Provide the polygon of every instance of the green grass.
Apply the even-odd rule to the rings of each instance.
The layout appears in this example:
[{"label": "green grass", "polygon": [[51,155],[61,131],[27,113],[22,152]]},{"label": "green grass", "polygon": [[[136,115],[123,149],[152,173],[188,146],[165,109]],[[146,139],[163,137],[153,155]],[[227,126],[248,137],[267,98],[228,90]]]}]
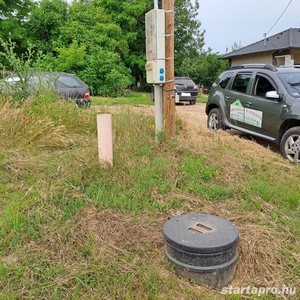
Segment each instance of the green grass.
[{"label": "green grass", "polygon": [[[93,105],[154,105],[153,101],[151,99],[150,93],[143,93],[131,92],[125,97],[119,97],[115,98],[103,97],[95,96],[91,97]],[[207,95],[199,94],[198,97],[197,102],[202,103],[206,103],[207,99]]]},{"label": "green grass", "polygon": [[[233,220],[240,230],[240,258],[236,275],[233,285],[260,287],[268,278],[271,286],[276,284],[290,286],[299,284],[300,221],[299,204],[299,165],[293,165],[271,152],[266,156],[244,155],[243,144],[235,143],[218,133],[210,136],[197,132],[197,141],[193,140],[183,120],[178,120],[177,136],[170,141],[163,139],[158,143],[155,138],[153,117],[134,113],[130,106],[152,104],[147,93],[133,93],[127,97],[115,99],[94,98],[93,105],[107,106],[126,103],[129,108],[119,113],[112,112],[113,130],[113,166],[101,165],[98,158],[96,122],[96,112],[93,108],[79,109],[67,102],[29,100],[20,107],[10,106],[3,98],[0,102],[0,179],[0,299],[244,299],[239,295],[222,295],[212,289],[201,287],[185,278],[179,278],[164,257],[164,242],[162,229],[169,216],[192,212],[200,212],[216,214]],[[259,299],[276,299],[271,295],[263,295]],[[299,299],[299,292],[288,299]]]},{"label": "green grass", "polygon": [[133,92],[128,94],[126,97],[118,97],[114,98],[106,97],[92,96],[92,104],[95,105],[154,105],[153,101],[151,99],[150,93],[141,93]]}]

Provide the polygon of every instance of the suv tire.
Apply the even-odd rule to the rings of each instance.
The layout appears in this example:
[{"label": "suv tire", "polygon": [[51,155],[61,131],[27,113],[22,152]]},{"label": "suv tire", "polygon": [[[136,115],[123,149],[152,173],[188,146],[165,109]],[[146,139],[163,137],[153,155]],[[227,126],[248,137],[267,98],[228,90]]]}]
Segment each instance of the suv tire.
[{"label": "suv tire", "polygon": [[221,110],[218,108],[214,108],[209,112],[207,122],[207,128],[211,130],[212,131],[216,131],[220,129],[224,129],[223,122],[223,118]]},{"label": "suv tire", "polygon": [[283,157],[294,163],[299,163],[300,161],[300,128],[298,125],[297,127],[293,127],[286,131],[281,140],[280,145],[280,151]]}]

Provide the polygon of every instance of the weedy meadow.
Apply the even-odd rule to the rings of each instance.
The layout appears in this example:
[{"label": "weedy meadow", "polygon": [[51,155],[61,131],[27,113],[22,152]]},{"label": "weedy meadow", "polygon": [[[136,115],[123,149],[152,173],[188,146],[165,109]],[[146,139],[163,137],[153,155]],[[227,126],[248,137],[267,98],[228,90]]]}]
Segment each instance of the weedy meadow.
[{"label": "weedy meadow", "polygon": [[[72,102],[58,100],[54,95],[35,95],[17,103],[5,97],[0,99],[0,299],[231,299],[244,299],[243,295],[222,293],[198,285],[194,282],[178,277],[164,256],[164,243],[162,228],[168,217],[185,213],[206,213],[219,215],[232,221],[239,229],[240,236],[238,245],[239,255],[235,277],[231,286],[299,286],[300,259],[299,176],[299,166],[291,164],[269,148],[252,141],[224,132],[213,133],[198,127],[191,127],[182,119],[176,118],[176,136],[168,141],[163,135],[158,143],[155,138],[155,121],[152,114],[139,113],[134,108],[152,104],[148,93],[131,93],[121,98],[94,98],[91,108],[79,108]],[[112,113],[113,145],[113,165],[101,164],[98,159],[96,117],[100,113]],[[260,295],[260,299],[276,299],[273,294]],[[298,299],[300,294],[298,290],[290,299]],[[254,294],[247,299],[256,299]]]}]

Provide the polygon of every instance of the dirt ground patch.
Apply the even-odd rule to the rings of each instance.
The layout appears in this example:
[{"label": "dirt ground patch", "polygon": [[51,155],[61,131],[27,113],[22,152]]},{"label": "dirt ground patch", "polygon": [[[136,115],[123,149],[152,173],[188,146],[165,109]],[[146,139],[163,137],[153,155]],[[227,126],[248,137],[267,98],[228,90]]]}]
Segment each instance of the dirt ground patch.
[{"label": "dirt ground patch", "polygon": [[206,128],[207,118],[207,116],[205,112],[205,104],[203,103],[198,103],[195,105],[180,105],[176,106],[176,111],[179,117],[183,118],[186,122],[192,126],[200,126],[204,128]]},{"label": "dirt ground patch", "polygon": [[[206,128],[207,116],[205,112],[205,103],[198,103],[195,105],[186,104],[176,105],[175,110],[176,116],[184,120],[184,122],[185,122],[191,126],[201,127]],[[154,115],[154,110],[155,110],[154,106],[139,106],[137,107],[133,107],[133,110]]]}]

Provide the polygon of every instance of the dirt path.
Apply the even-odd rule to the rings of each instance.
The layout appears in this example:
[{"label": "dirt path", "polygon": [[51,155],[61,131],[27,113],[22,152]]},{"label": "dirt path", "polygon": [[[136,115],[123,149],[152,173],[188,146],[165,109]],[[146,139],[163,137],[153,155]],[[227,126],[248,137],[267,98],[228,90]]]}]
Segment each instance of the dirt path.
[{"label": "dirt path", "polygon": [[184,105],[177,105],[176,108],[176,112],[178,116],[185,120],[188,124],[196,126],[204,126],[206,127],[207,120],[207,116],[205,112],[205,104],[203,103],[198,103],[195,105],[188,105],[190,104]]},{"label": "dirt path", "polygon": [[[205,103],[196,103],[195,105],[185,104],[176,105],[175,110],[176,115],[186,122],[188,124],[194,126],[202,126],[206,127],[207,117],[205,113]],[[134,110],[132,111],[148,114],[150,114],[154,116],[155,112],[155,107],[152,105],[146,106],[148,105],[141,105],[139,106],[131,106],[130,109]],[[124,109],[124,106],[108,106],[107,109],[112,112],[118,112],[122,109]],[[97,110],[97,106],[93,107]]]}]

